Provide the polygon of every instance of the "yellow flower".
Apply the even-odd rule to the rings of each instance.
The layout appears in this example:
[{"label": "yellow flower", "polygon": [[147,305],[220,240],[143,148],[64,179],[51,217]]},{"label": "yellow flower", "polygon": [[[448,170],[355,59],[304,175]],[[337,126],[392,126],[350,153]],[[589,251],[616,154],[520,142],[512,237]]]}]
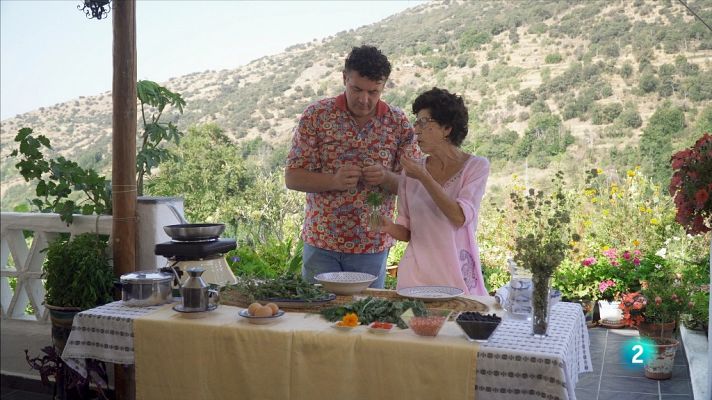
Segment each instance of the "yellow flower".
[{"label": "yellow flower", "polygon": [[593,203],[597,203],[598,201],[598,199],[596,198],[592,198],[591,201]]},{"label": "yellow flower", "polygon": [[346,314],[345,314],[341,321],[340,325],[354,327],[358,325],[359,321],[357,314],[353,313],[348,313]]},{"label": "yellow flower", "polygon": [[652,214],[652,209],[651,208],[647,208],[646,211],[646,212],[650,214],[651,212]]},{"label": "yellow flower", "polygon": [[602,214],[605,215],[609,215],[609,211],[607,209],[603,209],[605,210],[602,210]]},{"label": "yellow flower", "polygon": [[652,218],[650,221],[651,224],[653,225],[657,225],[659,224],[659,220],[655,218]]},{"label": "yellow flower", "polygon": [[634,177],[636,174],[636,172],[632,170],[628,170],[627,172],[627,176],[630,177]]},{"label": "yellow flower", "polygon": [[584,228],[585,227],[589,227],[593,224],[592,223],[590,220],[587,220],[583,221]]},{"label": "yellow flower", "polygon": [[644,206],[639,206],[639,211],[642,213],[646,212],[646,207]]},{"label": "yellow flower", "polygon": [[597,168],[596,171],[597,175],[599,175],[603,173],[603,170],[601,168]]},{"label": "yellow flower", "polygon": [[605,251],[609,250],[609,246],[605,245],[602,247],[602,251]]},{"label": "yellow flower", "polygon": [[640,243],[636,238],[632,243],[634,247],[638,247]]}]

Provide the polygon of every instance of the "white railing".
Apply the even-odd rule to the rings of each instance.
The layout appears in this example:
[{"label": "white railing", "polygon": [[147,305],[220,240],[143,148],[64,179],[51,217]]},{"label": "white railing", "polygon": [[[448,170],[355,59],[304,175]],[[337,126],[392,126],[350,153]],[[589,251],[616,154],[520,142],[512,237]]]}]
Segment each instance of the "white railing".
[{"label": "white railing", "polygon": [[[0,216],[0,240],[1,244],[0,255],[0,318],[5,319],[35,320],[39,322],[46,322],[48,318],[43,302],[45,291],[42,279],[42,268],[46,255],[44,251],[48,243],[62,233],[78,234],[86,232],[97,232],[103,234],[112,234],[112,216],[91,216],[75,215],[73,223],[69,225],[61,221],[58,214],[2,212]],[[25,239],[24,231],[33,232],[32,238]],[[34,309],[34,314],[26,314],[28,304]],[[9,284],[12,278],[16,279],[15,290]],[[13,265],[9,265],[11,260]]]}]

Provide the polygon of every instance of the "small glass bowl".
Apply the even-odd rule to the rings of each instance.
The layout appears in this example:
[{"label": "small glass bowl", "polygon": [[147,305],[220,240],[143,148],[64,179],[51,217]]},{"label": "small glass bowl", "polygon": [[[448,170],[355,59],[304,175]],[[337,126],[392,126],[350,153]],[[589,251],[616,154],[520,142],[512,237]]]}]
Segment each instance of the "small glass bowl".
[{"label": "small glass bowl", "polygon": [[422,336],[435,337],[453,312],[450,310],[427,309],[427,313],[422,316],[414,316],[405,321],[409,328],[417,335]]}]

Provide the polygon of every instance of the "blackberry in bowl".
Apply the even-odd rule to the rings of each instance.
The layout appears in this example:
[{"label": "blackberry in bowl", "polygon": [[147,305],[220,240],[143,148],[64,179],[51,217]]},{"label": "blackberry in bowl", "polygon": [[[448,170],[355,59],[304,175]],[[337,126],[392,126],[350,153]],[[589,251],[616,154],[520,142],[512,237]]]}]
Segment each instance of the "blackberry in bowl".
[{"label": "blackberry in bowl", "polygon": [[465,311],[458,314],[456,321],[457,325],[462,329],[469,341],[478,341],[483,342],[488,340],[501,321],[501,318],[496,316],[495,314],[482,314],[478,312],[469,311]]}]

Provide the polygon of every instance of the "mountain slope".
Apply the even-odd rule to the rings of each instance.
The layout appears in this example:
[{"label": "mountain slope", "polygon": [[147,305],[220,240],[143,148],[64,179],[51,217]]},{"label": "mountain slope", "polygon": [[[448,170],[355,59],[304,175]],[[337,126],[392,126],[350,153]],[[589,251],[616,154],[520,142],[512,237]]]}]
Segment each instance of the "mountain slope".
[{"label": "mountain slope", "polygon": [[[172,116],[183,129],[194,124],[214,122],[234,141],[261,139],[272,148],[284,150],[300,113],[310,101],[342,92],[341,70],[344,56],[354,44],[373,43],[388,55],[395,67],[383,98],[407,110],[417,94],[436,85],[464,95],[471,112],[470,134],[464,148],[487,156],[494,162],[490,189],[496,192],[512,173],[526,174],[527,179],[541,179],[554,167],[580,177],[584,167],[622,168],[641,163],[654,175],[664,179],[665,169],[657,170],[670,149],[686,145],[706,126],[712,104],[712,34],[677,1],[524,1],[439,1],[412,8],[375,24],[289,48],[282,54],[258,59],[245,66],[231,70],[197,72],[163,82],[170,90],[183,94],[188,103],[183,116]],[[14,145],[12,138],[20,127],[28,126],[50,137],[57,152],[90,166],[105,169],[110,163],[111,96],[105,93],[33,111],[2,121],[0,151],[2,162],[2,209],[8,209],[25,197],[26,187],[13,169],[14,160],[7,157]],[[688,5],[704,18],[712,22],[712,0],[689,1]],[[660,115],[674,115],[684,120],[680,128],[662,129],[663,117],[652,118],[658,109]],[[664,143],[655,154],[645,151],[651,143]]]}]

